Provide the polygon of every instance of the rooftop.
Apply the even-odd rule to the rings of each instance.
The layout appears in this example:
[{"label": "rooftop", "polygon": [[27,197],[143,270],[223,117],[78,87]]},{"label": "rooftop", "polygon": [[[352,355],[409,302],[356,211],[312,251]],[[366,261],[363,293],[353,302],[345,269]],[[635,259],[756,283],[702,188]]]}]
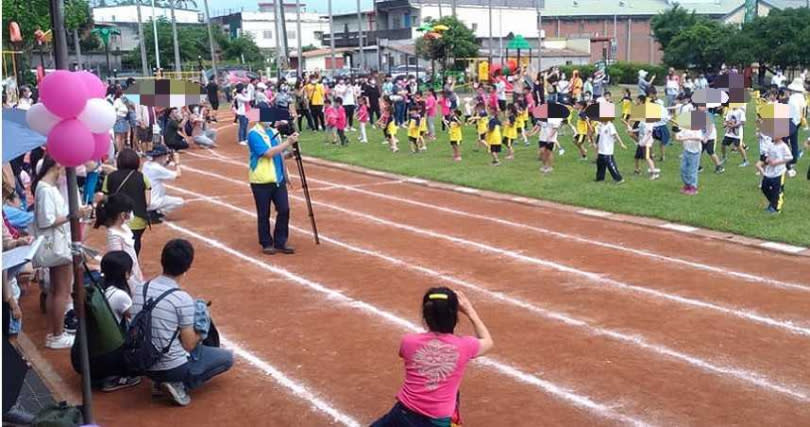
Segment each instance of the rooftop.
[{"label": "rooftop", "polygon": [[[698,14],[711,15],[723,15],[730,14],[744,5],[745,0],[683,0],[677,1],[667,0],[537,0],[544,17],[589,16],[619,15],[626,16],[651,16],[668,9],[676,3],[689,10],[695,10]],[[492,7],[497,8],[512,8],[535,9],[535,0],[492,0]],[[776,7],[789,7],[788,4],[798,8],[806,0],[760,0],[772,4]],[[456,0],[456,6],[469,6],[488,7],[490,0]],[[427,4],[437,4],[440,0],[410,0],[412,5]],[[450,0],[443,0],[442,4],[449,7]]]}]

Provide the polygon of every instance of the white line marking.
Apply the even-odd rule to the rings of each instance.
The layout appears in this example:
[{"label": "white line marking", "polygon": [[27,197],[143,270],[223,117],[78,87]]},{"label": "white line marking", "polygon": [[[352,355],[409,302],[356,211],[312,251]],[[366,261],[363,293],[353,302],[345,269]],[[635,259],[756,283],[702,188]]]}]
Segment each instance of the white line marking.
[{"label": "white line marking", "polygon": [[[810,292],[810,286],[803,284],[782,281],[744,272],[740,272],[689,260],[660,254],[644,250],[635,249],[622,245],[595,240],[579,236],[493,217],[481,215],[428,203],[408,199],[368,190],[347,188],[346,190],[370,196],[440,211],[446,213],[495,223],[515,228],[532,231],[546,236],[550,236],[628,253],[660,261],[675,263],[695,269],[742,279],[746,281],[805,292]],[[577,212],[599,217],[613,215],[607,212],[585,209]],[[332,182],[313,178],[308,179],[313,182],[334,185]],[[244,164],[234,161],[225,161],[242,166]],[[207,157],[195,154],[198,157],[205,158]]]},{"label": "white line marking", "polygon": [[279,384],[288,390],[295,396],[303,400],[308,401],[311,407],[332,417],[334,421],[346,426],[355,427],[360,427],[362,424],[350,416],[345,414],[318,397],[312,392],[304,386],[289,378],[281,371],[238,345],[232,341],[220,335],[223,346],[231,349],[235,354],[266,374],[270,376]]},{"label": "white line marking", "polygon": [[458,192],[470,194],[475,194],[480,193],[480,191],[476,189],[464,187],[454,187],[453,189]]},{"label": "white line marking", "polygon": [[692,233],[699,230],[698,228],[686,225],[679,224],[673,223],[666,223],[658,226],[661,228],[687,233]]},{"label": "white line marking", "polygon": [[[465,246],[511,258],[527,263],[537,265],[588,279],[596,283],[594,286],[608,285],[619,290],[644,294],[651,297],[662,299],[685,305],[707,309],[769,326],[786,330],[801,335],[810,336],[810,329],[795,325],[792,321],[779,320],[747,310],[737,309],[698,300],[626,283],[605,277],[599,274],[585,271],[562,264],[532,257],[489,245],[386,220],[364,213],[321,202],[312,201],[313,205],[323,207],[350,215],[350,218],[363,218],[384,225],[437,239],[446,240],[461,246]],[[187,167],[186,170],[232,182],[247,187],[247,183],[213,173]],[[301,197],[290,195],[290,197],[300,201]]]},{"label": "white line marking", "polygon": [[602,218],[611,216],[612,214],[611,212],[589,209],[581,209],[583,210],[578,210],[577,213],[589,216],[600,217]]},{"label": "white line marking", "polygon": [[418,184],[426,184],[429,182],[423,179],[413,178],[409,178],[405,180],[406,182]]},{"label": "white line marking", "polygon": [[[383,310],[363,301],[352,298],[324,285],[295,274],[287,270],[259,260],[234,249],[218,241],[167,221],[163,223],[168,227],[201,241],[234,257],[285,278],[290,282],[322,294],[332,301],[337,302],[381,318],[394,325],[411,332],[422,332],[423,328],[390,312]],[[488,367],[503,375],[522,383],[532,385],[546,392],[570,403],[578,407],[587,409],[599,416],[634,425],[644,426],[648,424],[636,418],[618,413],[610,406],[596,402],[588,397],[576,394],[553,383],[522,371],[510,365],[486,356],[475,359],[476,362]]]},{"label": "white line marking", "polygon": [[807,249],[803,247],[786,244],[775,242],[765,242],[759,245],[766,248],[767,248],[781,251],[794,254],[801,252]]},{"label": "white line marking", "polygon": [[[719,365],[670,348],[649,342],[642,336],[634,336],[592,324],[564,313],[546,309],[520,299],[509,296],[463,280],[451,275],[447,275],[412,262],[406,261],[375,250],[364,249],[321,234],[321,240],[353,252],[380,259],[393,265],[414,271],[431,278],[440,280],[478,292],[496,300],[522,308],[538,316],[584,330],[590,334],[607,337],[630,345],[634,345],[650,352],[679,360],[702,370],[723,376],[730,376],[742,381],[804,401],[810,400],[807,393],[798,387],[779,384],[759,373],[732,367]],[[255,219],[255,213],[242,208],[211,199],[210,203],[238,212]],[[171,189],[203,198],[202,194],[169,185]],[[295,226],[291,226],[295,231],[310,235],[310,231]]]}]

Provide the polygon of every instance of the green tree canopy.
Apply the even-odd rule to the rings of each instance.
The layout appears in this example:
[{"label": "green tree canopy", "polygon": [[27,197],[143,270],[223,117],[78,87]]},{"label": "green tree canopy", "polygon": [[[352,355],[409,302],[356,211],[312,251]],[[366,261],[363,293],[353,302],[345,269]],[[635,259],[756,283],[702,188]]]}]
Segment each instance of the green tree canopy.
[{"label": "green tree canopy", "polygon": [[694,10],[690,12],[677,4],[674,7],[651,18],[651,27],[654,37],[665,51],[673,39],[683,31],[695,25],[700,21],[707,21],[707,19],[696,15]]},{"label": "green tree canopy", "polygon": [[258,47],[250,34],[244,34],[236,38],[231,39],[224,35],[217,40],[220,47],[222,59],[226,61],[241,61],[243,56],[246,63],[258,63],[264,61],[264,57],[259,47]]},{"label": "green tree canopy", "polygon": [[441,25],[446,25],[448,29],[442,32],[441,38],[433,39],[419,38],[416,43],[416,54],[428,60],[435,60],[441,62],[446,69],[448,58],[464,58],[477,56],[479,47],[474,32],[453,16],[447,16],[435,21],[429,20],[425,23],[430,26]]},{"label": "green tree canopy", "polygon": [[9,23],[13,21],[19,24],[23,41],[24,49],[30,49],[35,45],[34,33],[38,27],[45,31],[51,28],[49,4],[49,0],[2,0],[2,14],[3,38],[6,43],[9,39]]},{"label": "green tree canopy", "polygon": [[[193,25],[177,24],[179,50],[182,62],[192,61],[196,63],[197,57],[210,58],[208,46],[208,35],[205,27],[200,25]],[[161,66],[166,69],[172,68],[174,58],[171,25],[169,21],[160,17],[157,21],[158,44],[160,49]],[[147,55],[147,61],[152,64],[156,63],[155,52],[155,42],[153,31],[144,31],[144,38]],[[138,48],[127,54],[123,60],[129,64],[140,64],[140,52]]]}]

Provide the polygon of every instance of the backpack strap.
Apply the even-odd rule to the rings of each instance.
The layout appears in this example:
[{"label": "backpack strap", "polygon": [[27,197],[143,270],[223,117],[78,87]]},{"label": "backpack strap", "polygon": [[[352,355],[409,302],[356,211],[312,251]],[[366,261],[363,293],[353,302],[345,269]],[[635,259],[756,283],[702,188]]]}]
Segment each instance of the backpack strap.
[{"label": "backpack strap", "polygon": [[[147,303],[146,297],[147,293],[147,289],[151,281],[145,284],[143,293],[144,301],[144,309],[148,308],[150,311],[150,316],[152,311],[160,301],[172,293],[180,290],[179,288],[175,288],[169,289],[165,291],[155,299],[150,299]],[[162,354],[167,354],[174,340],[178,337],[180,330],[179,326],[172,336],[169,342],[161,351]]]}]

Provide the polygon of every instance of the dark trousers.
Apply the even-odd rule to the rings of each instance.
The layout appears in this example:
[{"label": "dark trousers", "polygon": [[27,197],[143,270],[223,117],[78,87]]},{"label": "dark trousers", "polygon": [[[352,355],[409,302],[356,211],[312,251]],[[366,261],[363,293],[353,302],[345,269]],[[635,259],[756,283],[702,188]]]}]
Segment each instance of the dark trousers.
[{"label": "dark trousers", "polygon": [[345,133],[345,129],[337,129],[337,133],[340,139],[341,146],[342,145],[348,145],[348,140]]},{"label": "dark trousers", "polygon": [[347,117],[348,124],[350,128],[353,127],[354,119],[355,105],[344,105],[345,112]]},{"label": "dark trousers", "polygon": [[146,229],[143,229],[139,230],[132,230],[134,237],[134,248],[137,256],[138,255],[140,254],[141,248],[142,235],[144,234],[145,230]]},{"label": "dark trousers", "polygon": [[799,158],[799,142],[798,138],[799,130],[799,126],[793,123],[792,119],[789,124],[789,136],[783,140],[790,146],[793,159],[787,163],[788,169],[792,169],[797,162]]},{"label": "dark trousers", "polygon": [[[282,248],[286,246],[289,230],[289,221],[290,211],[286,184],[278,185],[274,183],[266,184],[251,184],[251,188],[256,206],[257,216],[258,235],[259,243],[263,248],[270,247]],[[277,212],[274,231],[272,235],[270,233],[270,216],[271,202],[275,207]]]},{"label": "dark trousers", "polygon": [[762,191],[769,202],[769,206],[777,211],[781,210],[784,201],[783,199],[784,179],[785,179],[784,174],[781,176],[770,178],[765,176],[762,181]]},{"label": "dark trousers", "polygon": [[384,416],[371,424],[371,427],[438,427],[443,426],[450,427],[451,423],[451,418],[439,419],[432,419],[428,417],[410,410],[398,401],[393,408]]},{"label": "dark trousers", "polygon": [[189,389],[197,388],[214,377],[225,372],[230,369],[233,363],[233,354],[231,351],[216,347],[212,347],[200,345],[198,356],[196,360],[190,358],[187,363],[175,368],[164,371],[149,371],[146,376],[156,383],[169,382],[182,382]]},{"label": "dark trousers", "polygon": [[299,113],[299,115],[297,120],[298,124],[298,130],[301,131],[302,129],[302,120],[306,117],[307,125],[309,130],[315,130],[313,124],[313,120],[310,109],[302,109]]},{"label": "dark trousers", "polygon": [[397,126],[401,126],[406,120],[406,105],[404,101],[394,101],[395,118],[395,122]]},{"label": "dark trousers", "polygon": [[596,181],[604,181],[606,173],[604,172],[609,171],[613,179],[617,182],[622,180],[622,176],[619,172],[613,155],[608,155],[598,154],[597,160],[597,164]]},{"label": "dark trousers", "polygon": [[381,115],[379,102],[378,99],[375,103],[375,101],[370,101],[369,104],[369,113],[370,123],[374,123],[379,119]]},{"label": "dark trousers", "polygon": [[314,128],[316,130],[322,129],[325,130],[326,128],[324,115],[323,110],[323,105],[311,105],[311,114],[313,118]]}]

